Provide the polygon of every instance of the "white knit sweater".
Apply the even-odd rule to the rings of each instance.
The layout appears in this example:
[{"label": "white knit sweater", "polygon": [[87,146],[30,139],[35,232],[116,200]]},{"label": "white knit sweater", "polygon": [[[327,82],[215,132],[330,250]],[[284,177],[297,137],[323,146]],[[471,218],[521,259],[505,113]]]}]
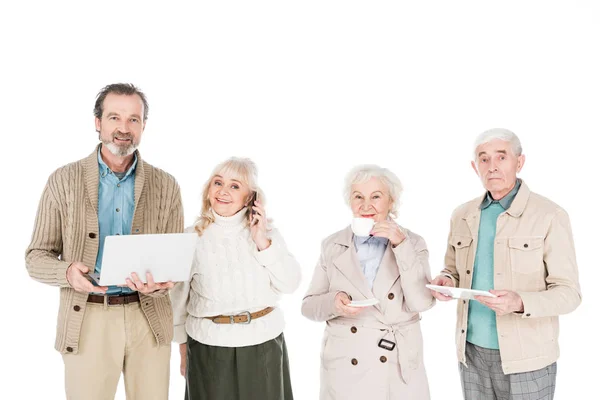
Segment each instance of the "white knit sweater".
[{"label": "white knit sweater", "polygon": [[[272,241],[271,247],[259,252],[251,237],[250,231],[244,224],[245,208],[232,217],[223,217],[215,214],[215,222],[210,225],[197,240],[190,281],[177,283],[170,293],[174,312],[174,342],[185,343],[188,335],[197,341],[207,345],[227,347],[242,347],[263,343],[276,337],[283,332],[284,320],[282,311],[278,308],[267,315],[252,321],[248,324],[217,324],[204,317],[223,315],[235,315],[246,311],[255,312],[270,306],[276,307],[281,293],[291,293],[298,287],[300,280],[300,266],[288,251],[280,234],[274,229],[269,231],[269,236]],[[190,226],[185,232],[194,232],[194,226]]]}]

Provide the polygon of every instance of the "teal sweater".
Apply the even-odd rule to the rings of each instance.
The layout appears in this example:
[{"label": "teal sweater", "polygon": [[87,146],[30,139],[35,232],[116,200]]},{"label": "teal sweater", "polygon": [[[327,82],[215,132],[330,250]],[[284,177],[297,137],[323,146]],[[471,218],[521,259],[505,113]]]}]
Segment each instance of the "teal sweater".
[{"label": "teal sweater", "polygon": [[[515,186],[505,197],[497,201],[492,198],[489,192],[481,205],[481,215],[479,227],[477,247],[473,271],[472,289],[489,291],[494,288],[494,245],[496,233],[496,224],[498,216],[509,208],[521,185],[520,179]],[[496,322],[496,315],[494,311],[475,300],[471,300],[469,305],[468,314],[467,341],[478,346],[490,349],[499,349]]]}]

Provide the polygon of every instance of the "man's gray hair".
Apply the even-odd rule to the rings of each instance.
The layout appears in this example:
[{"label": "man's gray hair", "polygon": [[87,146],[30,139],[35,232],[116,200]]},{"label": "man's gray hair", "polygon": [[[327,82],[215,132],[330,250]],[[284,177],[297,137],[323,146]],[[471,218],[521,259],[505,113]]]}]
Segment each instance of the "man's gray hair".
[{"label": "man's gray hair", "polygon": [[377,165],[368,164],[366,165],[360,165],[355,167],[346,175],[344,189],[344,196],[348,205],[350,205],[352,190],[352,185],[366,182],[374,177],[379,179],[387,188],[389,193],[392,204],[390,214],[393,218],[397,217],[397,211],[399,204],[400,197],[403,191],[403,187],[399,178],[392,172],[385,168],[380,167]]},{"label": "man's gray hair", "polygon": [[522,153],[522,148],[520,140],[516,134],[511,131],[507,129],[499,128],[494,128],[481,133],[476,139],[474,145],[474,160],[477,160],[478,156],[477,153],[477,149],[480,145],[485,144],[493,140],[497,139],[509,142],[511,145],[513,152],[516,156],[520,156]]}]

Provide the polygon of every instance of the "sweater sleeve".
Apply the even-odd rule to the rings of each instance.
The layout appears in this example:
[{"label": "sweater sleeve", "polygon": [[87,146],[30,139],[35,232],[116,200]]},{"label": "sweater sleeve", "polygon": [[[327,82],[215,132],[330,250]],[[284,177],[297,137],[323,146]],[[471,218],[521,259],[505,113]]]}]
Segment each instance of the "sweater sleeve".
[{"label": "sweater sleeve", "polygon": [[71,263],[62,260],[61,255],[63,247],[62,232],[62,217],[59,205],[52,193],[50,186],[52,177],[51,176],[43,192],[38,209],[31,241],[26,251],[25,255],[26,267],[29,274],[34,280],[54,286],[65,287],[70,287],[66,277],[66,271]]},{"label": "sweater sleeve", "polygon": [[[174,285],[174,288],[169,291],[173,310],[173,316],[174,332],[173,341],[180,344],[187,342],[187,334],[185,326],[188,315],[188,306],[191,284],[194,274],[198,269],[198,260],[195,252],[190,273],[190,278],[188,281],[178,282]],[[185,232],[189,233],[193,232],[193,229],[188,228]]]},{"label": "sweater sleeve", "polygon": [[268,248],[262,251],[255,250],[254,256],[261,265],[266,268],[269,274],[272,288],[279,293],[293,293],[299,286],[301,277],[300,266],[292,254],[288,250],[283,238],[276,229],[271,229],[270,234],[272,243]]}]

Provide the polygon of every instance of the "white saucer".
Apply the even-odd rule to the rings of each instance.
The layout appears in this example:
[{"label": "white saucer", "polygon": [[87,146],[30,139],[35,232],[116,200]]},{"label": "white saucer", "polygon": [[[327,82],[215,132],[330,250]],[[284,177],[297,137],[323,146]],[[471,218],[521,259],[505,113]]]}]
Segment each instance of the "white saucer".
[{"label": "white saucer", "polygon": [[379,299],[373,298],[372,299],[353,301],[346,306],[353,307],[367,307],[372,306],[379,303]]}]

